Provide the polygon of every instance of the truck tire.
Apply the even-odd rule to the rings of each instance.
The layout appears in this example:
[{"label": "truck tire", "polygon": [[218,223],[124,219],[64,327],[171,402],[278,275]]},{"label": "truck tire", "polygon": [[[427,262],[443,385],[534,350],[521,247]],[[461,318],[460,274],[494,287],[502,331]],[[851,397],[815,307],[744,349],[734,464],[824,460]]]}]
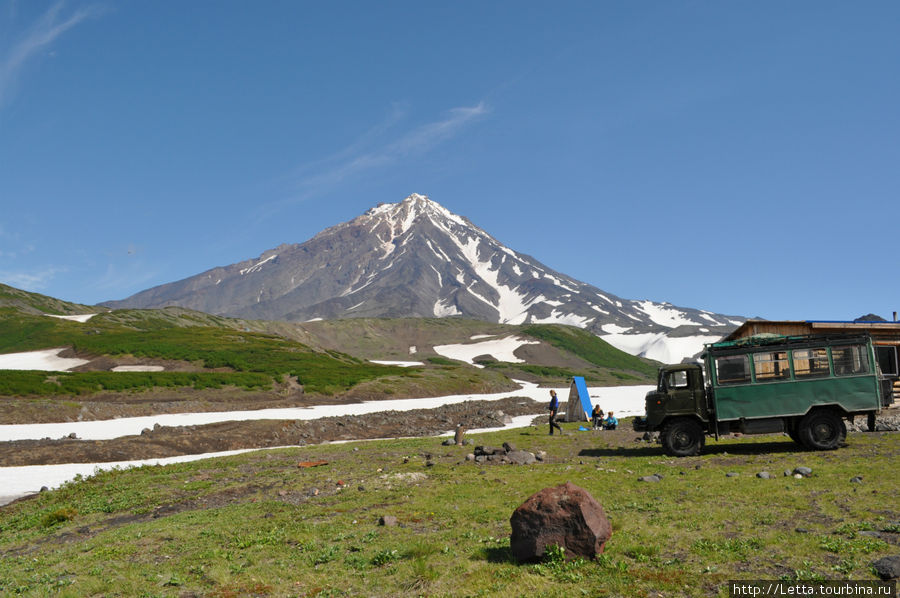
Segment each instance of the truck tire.
[{"label": "truck tire", "polygon": [[801,420],[798,430],[799,437],[804,446],[812,450],[832,450],[838,447],[846,437],[846,427],[840,417],[833,411],[820,409],[809,413]]},{"label": "truck tire", "polygon": [[667,455],[681,457],[699,455],[705,444],[705,437],[702,427],[697,421],[689,419],[676,419],[665,424],[660,436],[663,447]]}]

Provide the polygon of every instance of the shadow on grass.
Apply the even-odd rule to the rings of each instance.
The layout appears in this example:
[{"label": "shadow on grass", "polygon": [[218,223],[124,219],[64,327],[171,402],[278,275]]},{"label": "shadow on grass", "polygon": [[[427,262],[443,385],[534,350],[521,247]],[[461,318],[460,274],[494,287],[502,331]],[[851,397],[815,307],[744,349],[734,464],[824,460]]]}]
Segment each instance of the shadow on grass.
[{"label": "shadow on grass", "polygon": [[[749,443],[745,442],[731,442],[727,441],[707,443],[700,455],[747,455],[780,454],[803,452],[809,452],[808,450],[787,439],[783,441],[776,441]],[[593,457],[628,456],[643,456],[666,455],[660,445],[643,445],[634,447],[614,447],[583,449],[579,451],[578,456]]]},{"label": "shadow on grass", "polygon": [[487,547],[480,550],[478,557],[491,563],[500,564],[517,564],[517,562],[513,556],[510,547]]}]

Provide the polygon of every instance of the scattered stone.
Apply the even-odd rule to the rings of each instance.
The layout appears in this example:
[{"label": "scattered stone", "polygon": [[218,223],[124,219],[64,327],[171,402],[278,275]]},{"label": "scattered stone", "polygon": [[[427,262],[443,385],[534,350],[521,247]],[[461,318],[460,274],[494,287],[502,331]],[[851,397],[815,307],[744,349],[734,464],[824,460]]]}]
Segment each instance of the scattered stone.
[{"label": "scattered stone", "polygon": [[473,453],[470,453],[466,455],[465,460],[468,461],[475,461],[476,457]]},{"label": "scattered stone", "polygon": [[858,483],[856,484],[862,483],[862,477],[860,476],[855,476],[849,480],[852,483]]},{"label": "scattered stone", "polygon": [[379,520],[379,525],[382,526],[392,527],[397,526],[398,522],[397,517],[390,515],[382,515]]},{"label": "scattered stone", "polygon": [[153,427],[154,432],[155,431],[158,430],[162,427],[159,423],[155,423]]},{"label": "scattered stone", "polygon": [[872,567],[874,568],[876,573],[884,581],[900,578],[900,555],[893,555],[884,557],[872,563]]},{"label": "scattered stone", "polygon": [[774,477],[770,472],[766,471],[763,471],[756,474],[756,477],[762,479],[771,479]]},{"label": "scattered stone", "polygon": [[795,532],[800,533],[811,533],[811,530],[807,528],[799,527],[795,529]]},{"label": "scattered stone", "polygon": [[443,447],[444,446],[453,446],[459,444],[449,437],[442,442]]},{"label": "scattered stone", "polygon": [[516,448],[507,442],[504,442],[502,446],[505,452],[508,453],[512,452],[516,450]]},{"label": "scattered stone", "polygon": [[789,477],[793,475],[792,471],[790,470],[784,470],[783,475],[785,477]]},{"label": "scattered stone", "polygon": [[651,474],[653,475],[643,476],[638,478],[638,482],[648,482],[653,483],[660,482],[663,477],[657,474]]},{"label": "scattered stone", "polygon": [[528,465],[533,464],[536,460],[535,455],[527,451],[521,450],[513,450],[505,454],[510,463],[518,465]]},{"label": "scattered stone", "polygon": [[311,488],[308,492],[308,496],[313,497],[313,496],[317,496],[319,493],[319,489],[317,488]]},{"label": "scattered stone", "polygon": [[141,435],[144,436],[151,434],[151,432],[150,428],[145,428],[141,430]]},{"label": "scattered stone", "polygon": [[537,460],[542,462],[545,461],[548,455],[547,455],[546,451],[541,450],[534,454],[536,459]]},{"label": "scattered stone", "polygon": [[518,562],[533,562],[544,558],[547,547],[555,545],[563,548],[567,561],[578,557],[593,558],[602,552],[605,544],[611,536],[612,530],[603,508],[586,490],[568,482],[562,485],[544,489],[534,494],[515,510],[510,519],[512,531],[510,542],[511,552]]},{"label": "scattered stone", "polygon": [[804,477],[808,477],[812,475],[812,469],[805,467],[795,467],[792,473],[795,474],[799,474]]},{"label": "scattered stone", "polygon": [[803,479],[804,477],[802,474],[798,473],[792,475],[796,479]]},{"label": "scattered stone", "polygon": [[739,474],[735,472],[729,472],[725,474],[727,478],[728,477],[730,478],[733,477],[738,477]]},{"label": "scattered stone", "polygon": [[69,440],[70,439],[77,439],[78,437],[76,433],[74,432],[73,432],[68,435]]},{"label": "scattered stone", "polygon": [[50,491],[48,490],[50,489],[46,486],[42,486],[40,489],[40,491],[41,493]]}]

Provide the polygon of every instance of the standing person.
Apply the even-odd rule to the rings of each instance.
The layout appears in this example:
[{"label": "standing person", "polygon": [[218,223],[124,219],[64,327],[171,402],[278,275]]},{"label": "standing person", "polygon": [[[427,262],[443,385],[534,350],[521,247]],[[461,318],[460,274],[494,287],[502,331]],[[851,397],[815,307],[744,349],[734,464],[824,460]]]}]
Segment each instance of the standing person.
[{"label": "standing person", "polygon": [[592,425],[593,429],[600,429],[602,425],[602,421],[604,418],[604,413],[598,404],[594,406],[592,413]]},{"label": "standing person", "polygon": [[555,390],[550,390],[551,399],[548,407],[550,411],[549,422],[549,434],[554,435],[554,426],[562,436],[563,432],[560,426],[556,421],[556,417],[558,413],[559,403]]}]

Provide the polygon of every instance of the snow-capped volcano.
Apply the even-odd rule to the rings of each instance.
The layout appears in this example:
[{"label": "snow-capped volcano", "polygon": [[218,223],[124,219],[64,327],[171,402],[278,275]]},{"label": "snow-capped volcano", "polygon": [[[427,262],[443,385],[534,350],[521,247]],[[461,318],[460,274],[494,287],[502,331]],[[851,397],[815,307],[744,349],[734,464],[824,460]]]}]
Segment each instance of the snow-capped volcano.
[{"label": "snow-capped volcano", "polygon": [[357,317],[436,317],[459,316],[511,324],[536,323],[564,323],[588,329],[627,351],[670,362],[669,355],[655,355],[651,348],[669,337],[700,337],[711,343],[745,319],[653,302],[626,300],[552,270],[531,257],[508,248],[480,228],[423,195],[413,194],[399,203],[379,205],[351,221],[328,228],[302,244],[283,245],[263,253],[259,258],[214,269],[186,279],[155,287],[121,301],[107,302],[106,306],[147,308],[178,305],[210,313],[247,318],[295,321]]}]

